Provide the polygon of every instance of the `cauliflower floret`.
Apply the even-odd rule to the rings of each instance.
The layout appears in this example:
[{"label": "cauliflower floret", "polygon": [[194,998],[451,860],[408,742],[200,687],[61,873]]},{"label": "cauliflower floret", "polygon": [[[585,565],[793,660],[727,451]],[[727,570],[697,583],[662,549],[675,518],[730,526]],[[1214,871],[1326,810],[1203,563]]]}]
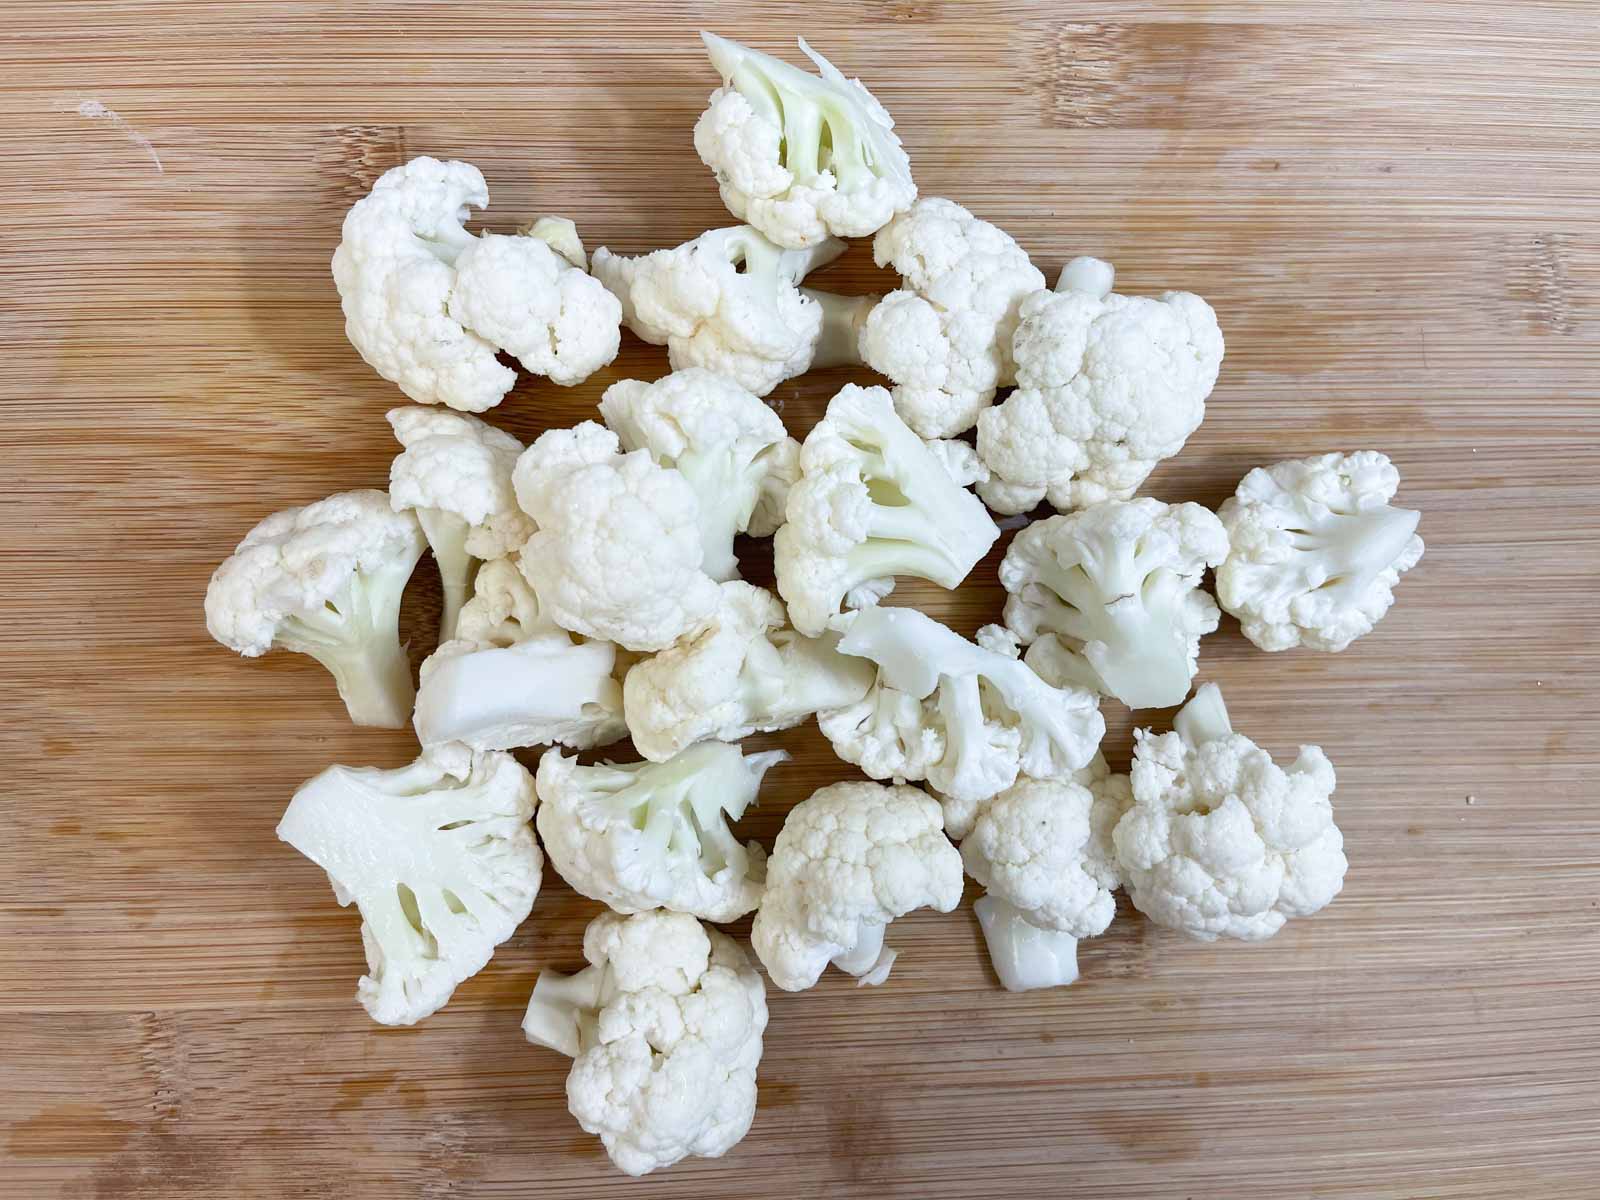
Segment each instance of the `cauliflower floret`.
[{"label": "cauliflower floret", "polygon": [[765,873],[765,850],[755,841],[742,845],[727,827],[726,819],[738,820],[756,799],[765,772],[790,756],[781,750],[744,757],[735,745],[702,741],[666,762],[581,766],[557,750],[546,751],[538,766],[539,832],[553,865],[574,889],[623,913],[662,907],[718,922],[733,921],[753,910],[760,900]]},{"label": "cauliflower floret", "polygon": [[1025,512],[1046,497],[1060,510],[1131,497],[1160,460],[1176,455],[1204,417],[1204,404],[1217,378],[1225,347],[1214,313],[1204,300],[1190,293],[1168,292],[1155,299],[1111,294],[1112,268],[1096,260],[1076,260],[1063,272],[1055,292],[1037,291],[1022,302],[1013,342],[1018,388],[1003,402],[978,417],[978,451],[995,478],[979,492],[996,512]]},{"label": "cauliflower floret", "polygon": [[756,396],[731,380],[699,368],[689,368],[652,383],[625,379],[607,389],[599,405],[603,421],[618,435],[624,451],[646,450],[659,465],[675,469],[689,482],[697,498],[704,571],[718,582],[738,578],[738,563],[733,550],[734,535],[745,532],[767,537],[781,524],[788,490],[798,475],[799,444],[787,435],[782,420]]},{"label": "cauliflower floret", "polygon": [[776,581],[797,630],[809,636],[818,636],[845,603],[874,604],[889,588],[871,586],[897,575],[917,576],[952,590],[960,584],[1000,534],[981,502],[947,473],[946,465],[966,462],[958,451],[933,452],[898,417],[886,390],[847,385],[830,401],[825,415],[807,437],[800,453],[801,478],[788,493],[787,519],[775,538]]},{"label": "cauliflower floret", "polygon": [[850,324],[861,317],[859,302],[798,288],[802,278],[842,254],[844,243],[831,238],[805,250],[782,250],[749,225],[712,230],[685,244],[633,258],[614,255],[603,246],[594,253],[593,273],[621,301],[624,321],[641,340],[666,347],[674,371],[699,366],[725,376],[761,397],[785,380],[803,374],[813,366],[819,343],[848,349]]},{"label": "cauliflower floret", "polygon": [[716,174],[724,203],[737,218],[747,221],[780,247],[802,248],[823,242],[830,234],[841,238],[870,236],[917,197],[909,163],[887,111],[858,80],[849,80],[801,38],[798,46],[817,67],[820,78],[782,60],[708,33],[701,33],[709,54],[724,81],[695,125],[694,142],[698,155]]},{"label": "cauliflower floret", "polygon": [[921,906],[949,913],[959,902],[962,894],[961,857],[942,833],[938,803],[917,788],[847,781],[824,787],[790,811],[769,859],[767,888],[752,929],[752,945],[776,987],[795,992],[813,986],[830,962],[869,985],[886,979],[896,953],[884,948],[884,932],[889,922]]},{"label": "cauliflower floret", "polygon": [[1218,598],[1223,608],[1240,620],[1245,636],[1262,650],[1277,651],[1301,646],[1336,653],[1371,631],[1392,605],[1399,576],[1421,560],[1425,544],[1415,533],[1421,513],[1389,504],[1399,484],[1399,474],[1385,455],[1370,450],[1347,454],[1332,453],[1253,469],[1218,511],[1233,546],[1217,573]]},{"label": "cauliflower floret", "polygon": [[1246,737],[1233,733],[1219,689],[1206,683],[1177,716],[1173,732],[1159,736],[1137,729],[1131,783],[1135,804],[1116,826],[1113,839],[1124,882],[1136,907],[1155,922],[1207,942],[1223,937],[1257,941],[1274,935],[1289,917],[1309,915],[1328,905],[1340,891],[1347,868],[1341,832],[1333,820],[1331,798],[1335,783],[1334,769],[1319,746],[1303,746],[1296,761],[1285,771]]},{"label": "cauliflower floret", "polygon": [[455,636],[461,607],[467,598],[478,562],[507,555],[524,544],[534,528],[517,504],[511,481],[512,469],[524,446],[515,438],[469,415],[434,408],[411,406],[390,410],[386,417],[404,449],[391,463],[389,497],[395,511],[414,510],[440,570],[443,594],[441,641]]},{"label": "cauliflower floret", "polygon": [[478,972],[530,912],[541,882],[543,859],[529,823],[536,803],[532,777],[509,754],[473,754],[458,745],[427,751],[411,765],[395,770],[332,766],[300,787],[277,828],[277,835],[327,872],[339,904],[357,903],[369,972],[358,984],[358,999],[374,1020],[386,1025],[411,1025],[443,1007],[456,986]]},{"label": "cauliflower floret", "polygon": [[353,723],[396,729],[405,725],[414,697],[409,666],[397,632],[402,594],[426,543],[414,514],[392,511],[388,495],[376,489],[339,493],[308,506],[280,511],[260,521],[211,576],[205,599],[207,629],[218,642],[247,657],[257,657],[275,646],[311,655],[333,675]]},{"label": "cauliflower floret", "polygon": [[998,577],[1010,595],[1004,612],[1007,625],[1030,647],[1026,660],[1047,682],[1085,687],[1116,698],[1132,708],[1169,707],[1183,701],[1196,670],[1200,636],[1215,631],[1220,614],[1210,595],[1199,587],[1205,568],[1219,564],[1228,553],[1228,537],[1218,518],[1198,504],[1168,505],[1148,497],[1129,501],[1106,501],[1072,514],[1037,521],[1017,534],[1002,562]]},{"label": "cauliflower floret", "polygon": [[816,712],[855,703],[865,695],[876,674],[868,662],[837,653],[837,633],[809,639],[787,627],[783,606],[770,592],[739,580],[721,584],[719,606],[713,619],[702,630],[632,667],[624,682],[624,711],[635,746],[646,758],[663,762],[693,743],[709,739],[736,742],[750,734],[791,728]]},{"label": "cauliflower floret", "polygon": [[551,430],[540,436],[518,461],[512,476],[519,503],[538,527],[522,551],[522,566],[548,615],[565,629],[638,651],[658,651],[697,628],[714,613],[718,598],[717,584],[701,569],[703,553],[694,490],[679,472],[658,466],[644,450],[621,454],[617,435],[595,422],[585,422],[572,429]]},{"label": "cauliflower floret", "polygon": [[1046,287],[1044,277],[1010,236],[947,199],[923,198],[880,230],[874,241],[874,259],[879,266],[891,265],[903,278],[903,288],[890,294],[868,314],[859,341],[864,362],[895,382],[893,402],[903,421],[924,438],[948,438],[971,428],[994,398],[997,389],[1016,381],[1011,344],[1023,298]]},{"label": "cauliflower floret", "polygon": [[[495,359],[501,349],[517,355],[527,369],[565,384],[576,383],[614,358],[619,346],[620,304],[582,270],[582,251],[570,221],[543,219],[526,236],[472,235],[462,228],[470,210],[489,203],[483,174],[469,163],[420,157],[387,171],[347,215],[331,267],[344,310],[348,339],[374,369],[416,401],[479,413],[498,404],[515,382],[515,373]],[[576,247],[576,262],[562,261]]]},{"label": "cauliflower floret", "polygon": [[507,647],[543,634],[565,633],[544,610],[523,572],[520,555],[512,554],[482,564],[474,577],[471,597],[462,608],[457,621],[457,638],[490,646]]},{"label": "cauliflower floret", "polygon": [[840,757],[878,778],[926,780],[954,805],[974,805],[1010,787],[1020,774],[1036,779],[1058,779],[1088,764],[1106,730],[1096,697],[1086,690],[1048,686],[1031,668],[1007,652],[1004,641],[986,630],[982,645],[972,643],[916,610],[868,607],[850,618],[839,652],[868,658],[878,665],[877,682],[864,700],[851,706],[818,714],[819,726]]},{"label": "cauliflower floret", "polygon": [[584,955],[590,965],[570,978],[547,970],[539,974],[522,1026],[529,1041],[575,1058],[567,1082],[568,1106],[586,1132],[598,1135],[614,1164],[629,1175],[640,1176],[690,1156],[719,1158],[745,1137],[756,1108],[756,1072],[768,1015],[764,985],[742,949],[728,937],[684,914],[653,911],[625,917],[607,911],[592,920],[584,935]]}]

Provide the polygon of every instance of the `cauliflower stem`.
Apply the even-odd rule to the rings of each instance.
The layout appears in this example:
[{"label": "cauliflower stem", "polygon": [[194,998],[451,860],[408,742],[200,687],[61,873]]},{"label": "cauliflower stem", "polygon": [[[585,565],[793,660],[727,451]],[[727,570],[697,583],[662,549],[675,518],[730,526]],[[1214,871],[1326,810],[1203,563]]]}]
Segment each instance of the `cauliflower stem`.
[{"label": "cauliflower stem", "polygon": [[477,561],[465,548],[471,526],[464,518],[438,508],[419,508],[415,512],[438,567],[442,586],[442,610],[440,626],[440,639],[445,641],[454,636],[460,611],[471,593],[472,578]]},{"label": "cauliflower stem", "polygon": [[802,295],[818,302],[822,312],[822,323],[811,366],[815,369],[861,365],[860,335],[869,314],[883,297],[876,295],[842,296],[810,288],[800,288]]},{"label": "cauliflower stem", "polygon": [[1041,928],[1027,921],[1017,907],[995,896],[986,895],[974,903],[974,912],[979,921],[992,964],[1004,989],[1014,992],[1071,985],[1078,979],[1077,948],[1079,939],[1064,931]]}]

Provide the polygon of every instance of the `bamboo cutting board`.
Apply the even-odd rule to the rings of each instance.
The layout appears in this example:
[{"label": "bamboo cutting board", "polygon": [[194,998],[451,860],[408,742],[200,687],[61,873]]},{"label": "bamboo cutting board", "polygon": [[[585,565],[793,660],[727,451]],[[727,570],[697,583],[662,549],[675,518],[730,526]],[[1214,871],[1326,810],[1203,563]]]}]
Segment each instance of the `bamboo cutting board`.
[{"label": "bamboo cutting board", "polygon": [[[1593,3],[1075,3],[111,3],[10,1],[0,31],[0,388],[5,418],[0,573],[5,834],[0,849],[0,1192],[8,1197],[645,1196],[1593,1197],[1600,1194],[1600,607],[1600,31]],[[272,831],[295,785],[331,762],[396,766],[414,753],[407,735],[351,729],[321,668],[287,653],[247,664],[206,639],[200,603],[208,573],[261,514],[348,487],[382,485],[394,446],[381,414],[401,398],[347,346],[327,266],[344,210],[389,166],[421,152],[476,161],[491,182],[488,227],[507,231],[543,211],[572,215],[589,245],[639,252],[728,222],[689,133],[714,79],[693,33],[703,25],[783,53],[797,31],[874,89],[899,120],[923,193],[951,196],[1011,231],[1048,273],[1085,251],[1117,262],[1120,290],[1193,289],[1216,305],[1229,351],[1204,427],[1146,491],[1215,505],[1251,465],[1331,449],[1380,447],[1396,459],[1429,548],[1380,630],[1340,656],[1257,653],[1229,622],[1202,646],[1202,676],[1222,682],[1239,727],[1280,756],[1311,740],[1331,754],[1352,868],[1339,901],[1263,946],[1194,946],[1153,928],[1124,904],[1109,934],[1082,947],[1083,982],[1065,991],[1008,996],[992,980],[970,908],[895,923],[901,958],[887,987],[860,992],[836,974],[805,995],[774,994],[755,1129],[733,1153],[632,1183],[614,1172],[563,1107],[564,1060],[521,1043],[517,1020],[538,968],[574,969],[590,905],[550,875],[531,919],[444,1011],[410,1031],[375,1028],[352,999],[361,960],[356,918]],[[571,391],[526,379],[493,418],[522,437],[583,418],[613,379],[662,374],[663,354],[629,339],[614,367]],[[788,807],[820,783],[850,776],[812,729],[776,739],[793,750],[747,827],[769,842]],[[907,587],[902,595],[967,632],[999,615],[998,547],[957,596]],[[786,384],[773,397],[800,436],[848,372]],[[821,286],[861,292],[892,286],[858,245]],[[418,657],[438,599],[424,569],[408,606]],[[1127,763],[1129,714],[1108,704],[1109,757]]]}]

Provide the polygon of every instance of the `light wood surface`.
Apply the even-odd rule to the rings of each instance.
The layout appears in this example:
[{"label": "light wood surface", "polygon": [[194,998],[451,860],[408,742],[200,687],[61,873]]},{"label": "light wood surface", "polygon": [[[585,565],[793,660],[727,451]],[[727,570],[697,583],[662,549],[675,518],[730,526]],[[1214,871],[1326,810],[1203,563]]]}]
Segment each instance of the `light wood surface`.
[{"label": "light wood surface", "polygon": [[[1600,482],[1600,32],[1593,3],[764,3],[576,4],[10,3],[0,21],[0,496],[0,758],[6,768],[0,872],[0,1194],[34,1198],[645,1196],[1593,1197],[1600,1194]],[[1215,303],[1229,350],[1205,425],[1148,491],[1215,504],[1250,465],[1329,449],[1375,447],[1393,454],[1429,548],[1380,630],[1340,656],[1256,653],[1229,622],[1202,646],[1202,675],[1222,682],[1239,727],[1277,754],[1316,741],[1332,756],[1352,872],[1333,908],[1260,946],[1190,946],[1123,908],[1070,990],[1012,997],[996,988],[969,908],[896,923],[901,958],[887,987],[860,992],[836,975],[806,995],[774,994],[756,1126],[734,1153],[632,1184],[565,1112],[562,1059],[521,1043],[518,1016],[538,968],[577,966],[581,928],[595,910],[551,876],[528,923],[441,1013],[411,1031],[375,1028],[352,999],[362,965],[356,918],[272,831],[294,786],[330,762],[399,765],[414,752],[406,734],[352,730],[317,664],[287,653],[245,663],[206,639],[200,603],[208,573],[261,514],[351,486],[382,485],[394,446],[381,414],[401,399],[347,345],[327,266],[343,212],[385,168],[420,152],[476,161],[492,186],[487,226],[505,231],[546,210],[574,216],[587,243],[637,252],[728,222],[689,135],[713,78],[693,33],[703,24],[784,54],[797,31],[872,87],[898,118],[923,193],[951,196],[1011,231],[1049,274],[1078,252],[1112,258],[1123,290],[1194,289]],[[571,391],[526,379],[493,417],[521,436],[586,416],[609,381],[664,372],[663,354],[630,339],[614,367]],[[794,752],[747,826],[765,841],[812,786],[851,775],[812,730],[781,738]],[[968,631],[1000,611],[993,554],[956,597],[917,588],[903,594]],[[800,435],[847,372],[786,384],[774,396]],[[890,287],[861,245],[822,279],[839,291]],[[413,653],[426,651],[434,589],[413,587]],[[1129,714],[1108,704],[1110,758],[1127,762]]]}]

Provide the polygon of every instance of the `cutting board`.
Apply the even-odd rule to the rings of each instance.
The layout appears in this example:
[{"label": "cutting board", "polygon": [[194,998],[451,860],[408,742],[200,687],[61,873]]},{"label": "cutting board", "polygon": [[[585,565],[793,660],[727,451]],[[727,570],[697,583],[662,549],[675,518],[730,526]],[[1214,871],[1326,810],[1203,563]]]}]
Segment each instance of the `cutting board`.
[{"label": "cutting board", "polygon": [[[1593,4],[1418,3],[348,4],[11,3],[0,36],[0,389],[5,420],[0,538],[0,796],[0,1191],[9,1197],[811,1197],[1593,1197],[1600,1194],[1600,604],[1600,33]],[[1256,652],[1229,619],[1202,647],[1201,676],[1222,683],[1238,727],[1280,757],[1317,742],[1338,766],[1337,812],[1353,865],[1337,903],[1262,945],[1190,945],[1122,906],[1071,989],[1011,996],[992,977],[970,907],[896,922],[894,976],[874,991],[833,974],[807,994],[773,993],[755,1128],[730,1155],[628,1182],[565,1111],[564,1060],[520,1040],[518,1017],[539,969],[578,967],[581,930],[597,909],[550,874],[531,918],[441,1013],[412,1029],[378,1029],[355,1003],[359,921],[272,831],[295,785],[332,762],[397,766],[415,753],[408,735],[350,728],[321,668],[294,654],[243,662],[206,638],[201,601],[208,573],[262,514],[354,486],[382,486],[394,446],[382,413],[402,398],[347,345],[328,267],[343,213],[386,168],[419,153],[473,160],[491,183],[486,227],[509,231],[543,211],[571,215],[588,244],[637,253],[729,222],[689,134],[714,80],[694,33],[702,24],[792,57],[796,32],[870,84],[898,119],[923,193],[952,197],[1012,232],[1049,275],[1080,252],[1114,260],[1121,291],[1195,290],[1216,305],[1229,350],[1204,426],[1146,491],[1216,505],[1252,465],[1363,446],[1392,454],[1429,549],[1379,630],[1339,655]],[[572,390],[525,378],[492,418],[522,438],[587,417],[609,382],[664,373],[663,353],[629,338],[614,366]],[[789,807],[820,784],[853,776],[811,728],[768,740],[792,750],[744,827],[769,843]],[[957,594],[906,586],[898,596],[969,632],[1000,614],[1000,544]],[[772,399],[801,437],[849,371],[784,384]],[[862,243],[820,280],[838,292],[892,288]],[[427,653],[438,589],[423,569],[407,602],[413,656]],[[1131,714],[1107,704],[1109,758],[1128,762]],[[748,573],[771,579],[759,546]]]}]

